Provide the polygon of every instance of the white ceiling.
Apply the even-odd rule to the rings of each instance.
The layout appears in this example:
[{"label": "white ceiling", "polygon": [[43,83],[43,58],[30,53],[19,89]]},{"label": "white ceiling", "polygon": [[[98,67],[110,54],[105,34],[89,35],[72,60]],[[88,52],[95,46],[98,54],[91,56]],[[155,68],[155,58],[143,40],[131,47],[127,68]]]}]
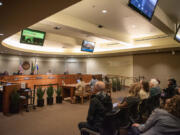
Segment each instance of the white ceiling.
[{"label": "white ceiling", "polygon": [[[103,25],[105,28],[122,33],[128,35],[133,38],[138,38],[142,37],[153,36],[161,34],[163,34],[159,29],[155,27],[147,20],[142,17],[134,11],[130,9],[130,7],[122,5],[122,3],[118,0],[84,0],[60,12],[60,14],[64,14],[79,18],[98,25],[99,24]],[[102,13],[102,10],[106,10],[109,11],[105,14]]]},{"label": "white ceiling", "polygon": [[[176,43],[170,35],[164,39],[153,39],[146,41],[140,42],[136,42],[136,39],[149,39],[153,37],[166,36],[166,34],[152,24],[145,18],[136,12],[126,5],[122,4],[119,0],[82,0],[82,1],[59,12],[29,27],[30,28],[44,31],[47,33],[44,47],[52,47],[67,50],[63,53],[57,53],[60,55],[73,55],[72,50],[77,49],[80,51],[82,40],[87,40],[96,42],[95,54],[113,53],[122,52],[144,50],[150,49],[163,48],[178,47]],[[175,2],[175,0],[164,0],[160,0],[159,5],[165,10],[168,3]],[[14,41],[19,44],[20,37],[20,33],[18,33],[9,38]],[[132,46],[125,44],[124,43],[126,39],[134,40],[135,43],[131,44]],[[166,12],[169,14],[173,10],[170,6]],[[144,45],[149,45],[143,48],[145,46],[135,48],[137,44]],[[76,55],[87,55],[87,53],[79,53],[75,54]],[[104,15],[101,10],[107,10],[108,12]],[[58,31],[53,28],[57,26],[61,27]],[[100,25],[105,26],[101,29],[96,26]],[[101,50],[100,53],[96,53],[96,50]],[[174,17],[179,18],[178,13]],[[167,4],[165,4],[161,1],[163,1]],[[26,51],[25,49],[20,51]],[[41,53],[39,52],[33,52],[36,53]],[[14,47],[10,49],[15,49]],[[109,50],[109,52],[106,51]]]},{"label": "white ceiling", "polygon": [[180,0],[159,0],[159,4],[158,5],[163,9],[166,14],[167,12],[167,15],[175,21],[180,23]]}]

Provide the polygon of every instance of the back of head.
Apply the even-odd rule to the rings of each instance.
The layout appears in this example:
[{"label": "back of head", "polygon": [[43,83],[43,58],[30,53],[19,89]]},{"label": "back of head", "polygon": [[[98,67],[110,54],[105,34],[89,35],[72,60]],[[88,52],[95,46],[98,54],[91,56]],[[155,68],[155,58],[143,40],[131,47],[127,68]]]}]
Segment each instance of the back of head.
[{"label": "back of head", "polygon": [[104,91],[105,89],[105,83],[101,81],[97,81],[94,87],[95,89],[95,91]]},{"label": "back of head", "polygon": [[155,79],[158,81],[158,82],[160,86],[161,82],[159,79]]},{"label": "back of head", "polygon": [[138,94],[141,88],[140,83],[135,83],[131,85],[129,90],[129,94],[132,96],[138,96]]},{"label": "back of head", "polygon": [[149,83],[146,81],[142,81],[142,85],[143,89],[147,92],[149,92]]},{"label": "back of head", "polygon": [[109,82],[109,79],[106,75],[105,77],[105,81],[108,82]]},{"label": "back of head", "polygon": [[95,81],[96,78],[93,74],[92,79],[94,79]]},{"label": "back of head", "polygon": [[164,109],[166,110],[173,115],[179,118],[180,118],[180,95],[177,95],[172,98],[167,102],[166,103]]},{"label": "back of head", "polygon": [[83,78],[81,77],[78,79],[81,81],[83,81]]},{"label": "back of head", "polygon": [[173,78],[172,78],[168,80],[170,85],[176,85],[176,80]]},{"label": "back of head", "polygon": [[134,95],[132,96],[138,97],[139,93],[140,89],[141,91],[141,87],[140,83],[137,83],[134,90]]},{"label": "back of head", "polygon": [[154,87],[158,87],[159,83],[156,79],[151,79],[150,82],[150,84],[149,84],[151,88]]}]

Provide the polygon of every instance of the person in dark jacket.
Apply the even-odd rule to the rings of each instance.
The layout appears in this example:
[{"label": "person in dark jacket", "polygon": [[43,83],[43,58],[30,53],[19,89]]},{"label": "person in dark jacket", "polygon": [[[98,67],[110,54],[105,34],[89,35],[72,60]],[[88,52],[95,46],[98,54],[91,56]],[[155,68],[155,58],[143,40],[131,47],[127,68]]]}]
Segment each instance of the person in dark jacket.
[{"label": "person in dark jacket", "polygon": [[[134,130],[136,131],[136,134],[134,133],[133,135],[180,135],[180,96],[178,95],[168,100],[167,101],[163,109],[155,109],[155,110],[148,119],[145,124],[139,124],[135,123],[131,126],[136,127],[137,127],[138,130]],[[137,133],[138,132],[140,133]]]},{"label": "person in dark jacket", "polygon": [[161,94],[161,90],[159,86],[159,81],[158,83],[157,79],[151,79],[149,83],[150,89],[150,97],[156,96],[160,94]]},{"label": "person in dark jacket", "polygon": [[164,89],[165,96],[166,100],[168,98],[172,98],[176,93],[176,86],[177,88],[176,80],[174,79],[169,79],[168,82],[168,88]]},{"label": "person in dark jacket", "polygon": [[[87,118],[87,122],[80,122],[79,124],[79,128],[81,131],[81,128],[86,128],[90,129],[94,131],[100,132],[106,113],[111,112],[112,110],[112,99],[104,92],[105,90],[105,86],[104,82],[100,81],[99,81],[95,83],[94,89],[99,92],[98,93],[92,96],[90,102],[88,114]],[[87,133],[80,133],[83,135],[90,135]]]},{"label": "person in dark jacket", "polygon": [[176,94],[179,95],[180,95],[180,86],[178,87],[177,88]]}]

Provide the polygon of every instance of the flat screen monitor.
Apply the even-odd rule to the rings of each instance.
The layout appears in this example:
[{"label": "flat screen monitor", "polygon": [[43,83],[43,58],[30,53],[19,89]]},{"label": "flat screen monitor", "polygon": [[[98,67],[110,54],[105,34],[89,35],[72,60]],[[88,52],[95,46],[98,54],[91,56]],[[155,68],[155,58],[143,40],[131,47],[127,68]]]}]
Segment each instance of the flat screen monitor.
[{"label": "flat screen monitor", "polygon": [[180,24],[175,35],[175,40],[179,42],[180,44]]},{"label": "flat screen monitor", "polygon": [[95,46],[95,42],[92,42],[84,40],[81,47],[81,51],[92,52],[94,51]]},{"label": "flat screen monitor", "polygon": [[130,0],[129,2],[129,6],[144,16],[148,19],[151,20],[153,15],[158,2],[158,0]]},{"label": "flat screen monitor", "polygon": [[41,31],[29,29],[23,29],[21,33],[21,36],[20,43],[30,44],[34,45],[38,45],[43,46],[46,33]]}]

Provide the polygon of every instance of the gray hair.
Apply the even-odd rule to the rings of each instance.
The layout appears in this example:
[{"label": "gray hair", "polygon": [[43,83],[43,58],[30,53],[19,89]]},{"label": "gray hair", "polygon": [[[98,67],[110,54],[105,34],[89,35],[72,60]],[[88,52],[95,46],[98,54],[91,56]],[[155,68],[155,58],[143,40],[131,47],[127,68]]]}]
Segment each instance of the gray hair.
[{"label": "gray hair", "polygon": [[155,79],[151,79],[150,82],[153,86],[153,87],[157,87],[159,84],[159,82]]}]

